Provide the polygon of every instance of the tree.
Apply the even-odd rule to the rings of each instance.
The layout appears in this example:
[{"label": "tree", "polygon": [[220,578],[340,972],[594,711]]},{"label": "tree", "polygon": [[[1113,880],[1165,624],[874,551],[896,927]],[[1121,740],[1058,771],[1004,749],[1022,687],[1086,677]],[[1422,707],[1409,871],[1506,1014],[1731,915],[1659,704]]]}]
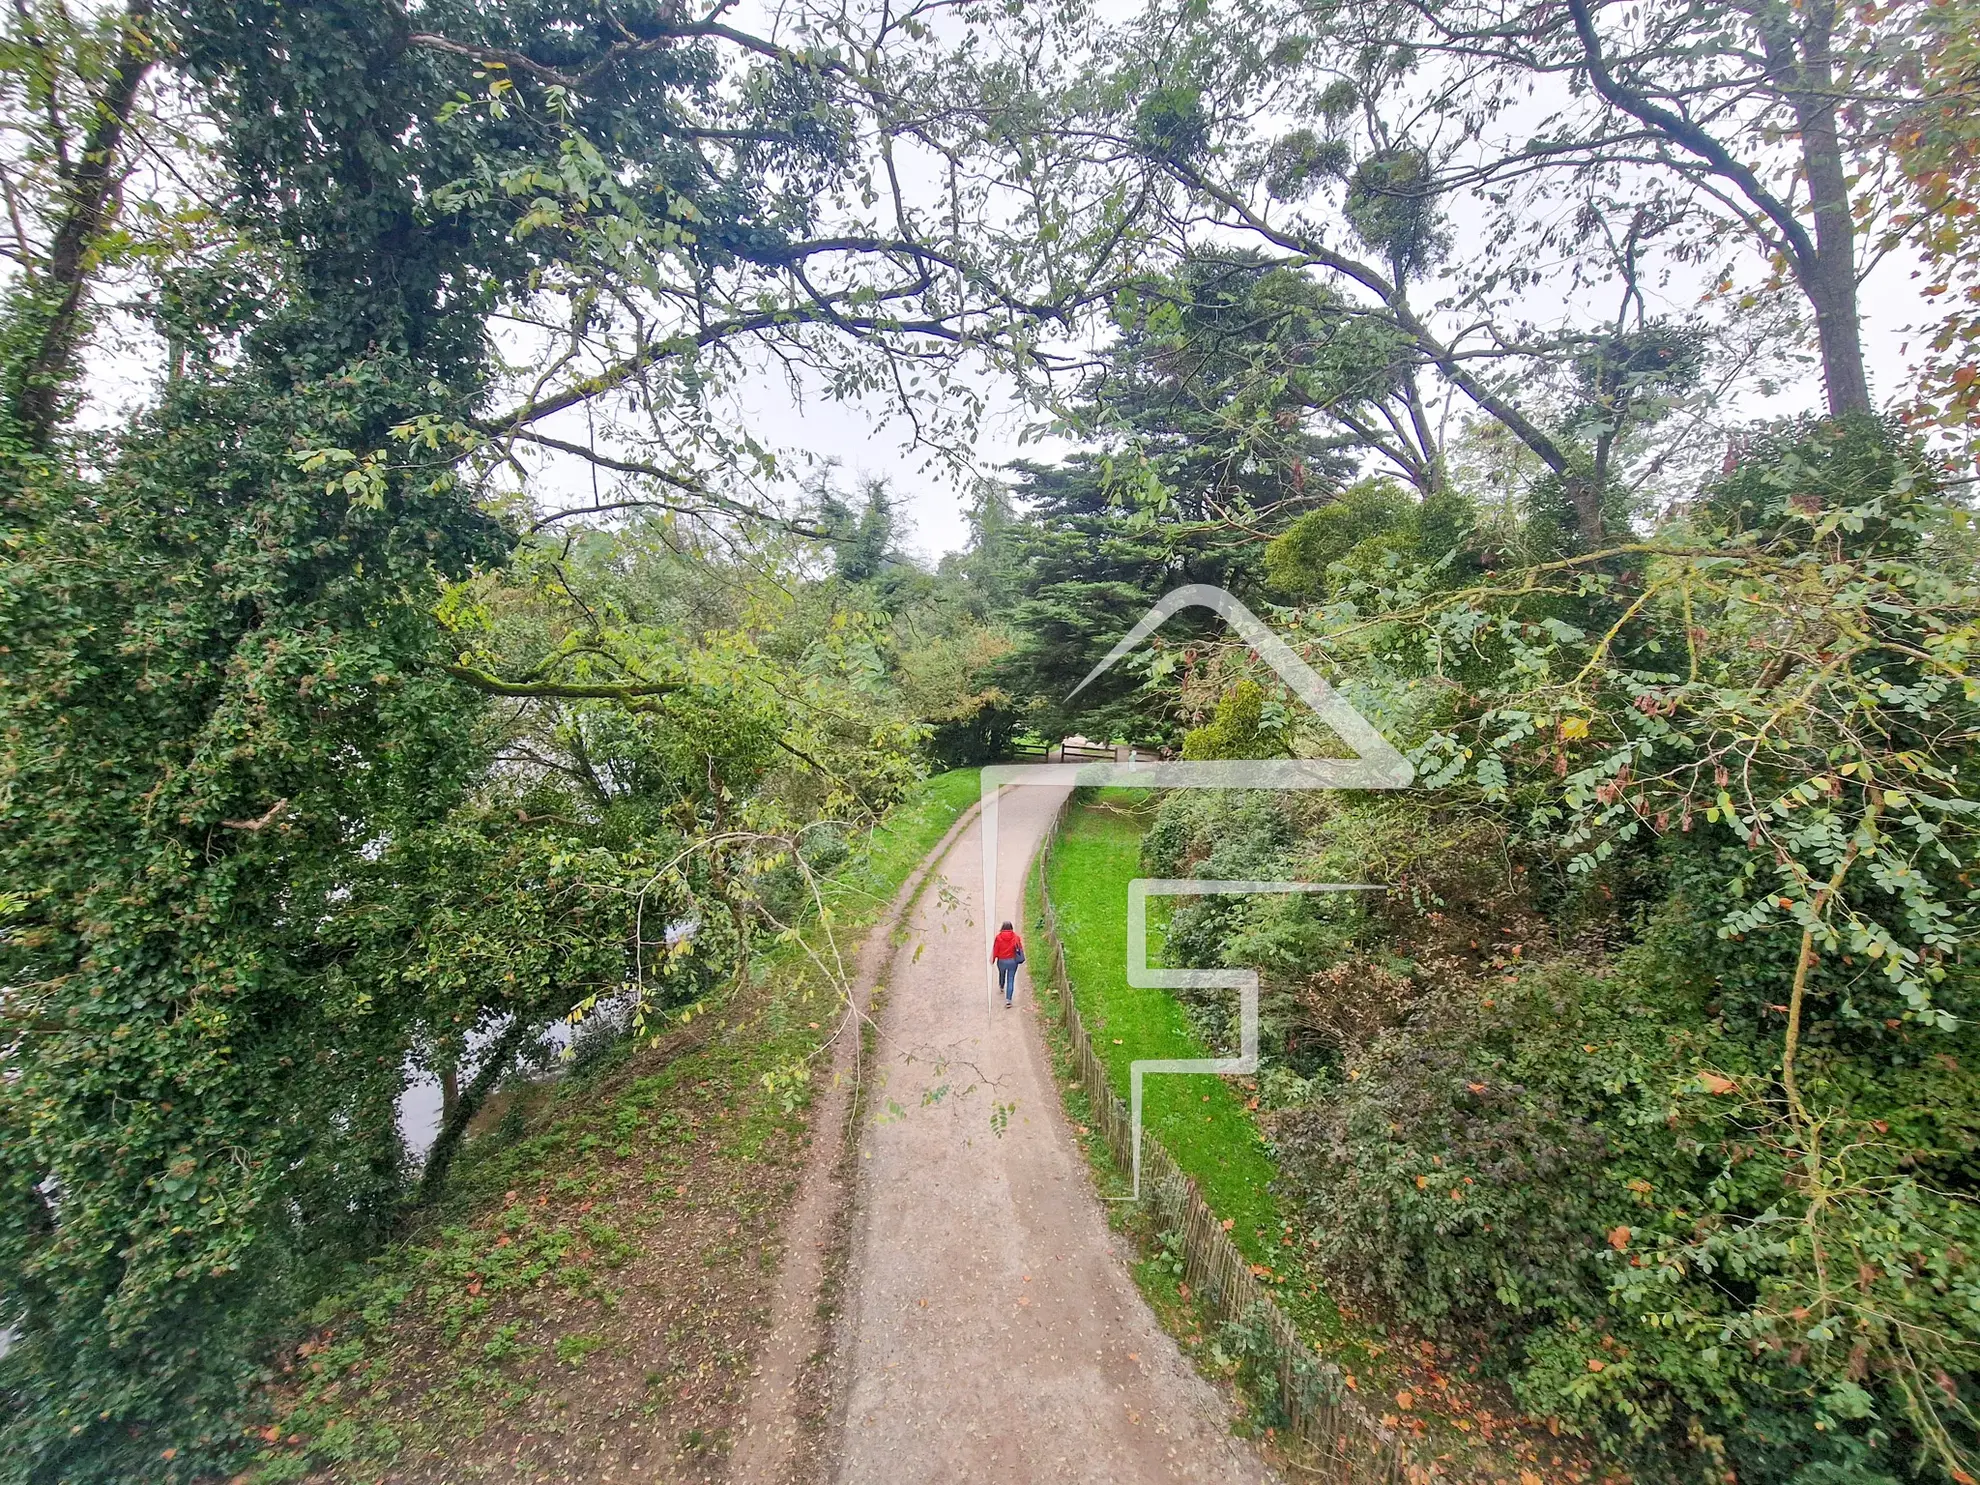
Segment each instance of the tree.
[{"label": "tree", "polygon": [[[1294,3],[1149,10],[1126,60],[1109,66],[1120,105],[1107,131],[1117,148],[1136,148],[1174,183],[1168,221],[1173,250],[1187,254],[1207,230],[1260,244],[1285,269],[1318,276],[1348,312],[1386,327],[1417,408],[1458,406],[1508,429],[1556,481],[1584,549],[1598,545],[1617,525],[1614,455],[1636,442],[1641,465],[1666,468],[1674,449],[1645,450],[1635,435],[1708,371],[1696,351],[1716,352],[1708,379],[1755,375],[1752,349],[1773,353],[1792,342],[1791,327],[1774,325],[1769,346],[1735,351],[1739,335],[1700,336],[1698,325],[1662,323],[1647,311],[1645,290],[1681,274],[1752,314],[1786,283],[1813,311],[1833,411],[1868,409],[1855,281],[1875,249],[1876,192],[1851,201],[1847,177],[1876,178],[1892,112],[1883,64],[1893,23],[1828,5],[1722,4],[1671,11],[1612,4],[1453,6],[1404,3],[1318,7]],[[1573,387],[1593,355],[1651,396],[1600,394],[1607,417],[1589,417]],[[1427,414],[1408,429],[1412,462],[1432,467],[1447,436]],[[1450,221],[1459,204],[1490,225],[1453,259]],[[1741,295],[1728,243],[1749,243],[1760,277]],[[1616,296],[1610,323],[1584,326],[1588,297],[1599,290]],[[1657,340],[1693,348],[1664,362],[1647,353]]]},{"label": "tree", "polygon": [[[824,625],[787,673],[610,612],[561,560],[543,574],[572,604],[497,635],[484,620],[509,604],[481,589],[525,535],[572,519],[533,510],[527,450],[578,460],[618,483],[590,509],[667,508],[735,530],[752,505],[710,472],[763,450],[710,415],[744,342],[869,381],[901,364],[935,376],[980,342],[1023,355],[1032,324],[1079,300],[1082,255],[1018,253],[979,273],[974,198],[934,211],[885,187],[890,160],[919,147],[983,148],[985,114],[938,100],[941,48],[920,25],[812,11],[784,43],[662,5],[279,3],[178,0],[71,26],[61,6],[15,6],[1,59],[16,150],[4,163],[17,269],[0,323],[0,728],[7,740],[0,820],[7,1079],[0,1083],[0,1303],[19,1338],[1,1363],[7,1474],[153,1481],[230,1472],[239,1431],[228,1411],[319,1274],[376,1243],[410,1196],[392,1111],[409,1054],[505,1024],[462,1091],[457,1117],[502,1069],[516,1027],[639,975],[645,944],[624,876],[658,864],[612,832],[664,799],[696,849],[663,885],[727,904],[774,870],[708,864],[709,832],[768,842],[780,822],[736,818],[774,763],[823,780],[800,803],[876,794],[846,754],[902,779],[913,727],[830,694],[836,643],[864,666],[859,624]],[[154,397],[100,438],[74,422],[91,326],[115,268],[136,334],[155,336],[168,374]],[[578,773],[589,755],[609,797],[571,813],[517,791],[507,752],[536,726]]]},{"label": "tree", "polygon": [[[1011,619],[1024,638],[1001,672],[1011,690],[1032,700],[1038,725],[1050,731],[1087,726],[1151,742],[1168,737],[1173,719],[1151,716],[1134,696],[1141,679],[1132,672],[1107,676],[1070,710],[1064,701],[1115,640],[1171,587],[1200,581],[1251,594],[1258,586],[1266,542],[1305,512],[1331,501],[1348,467],[1344,443],[1382,444],[1425,485],[1436,481],[1435,469],[1410,454],[1408,395],[1390,340],[1305,280],[1245,254],[1193,257],[1175,277],[1144,283],[1116,310],[1120,333],[1087,383],[1071,419],[1099,445],[1054,467],[1020,463],[1013,492],[1025,519],[1011,531],[1019,602]],[[1171,632],[1186,636],[1207,626],[1184,619]]]}]

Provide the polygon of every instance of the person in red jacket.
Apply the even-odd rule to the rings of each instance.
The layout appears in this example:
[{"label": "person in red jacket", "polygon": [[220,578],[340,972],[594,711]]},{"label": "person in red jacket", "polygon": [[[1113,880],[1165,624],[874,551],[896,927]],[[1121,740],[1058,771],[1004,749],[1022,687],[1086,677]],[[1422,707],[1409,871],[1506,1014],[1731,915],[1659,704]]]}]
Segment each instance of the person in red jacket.
[{"label": "person in red jacket", "polygon": [[993,942],[992,957],[997,969],[1000,985],[1004,990],[1007,1009],[1013,1004],[1017,968],[1025,959],[1022,941],[1010,921],[1005,921]]}]

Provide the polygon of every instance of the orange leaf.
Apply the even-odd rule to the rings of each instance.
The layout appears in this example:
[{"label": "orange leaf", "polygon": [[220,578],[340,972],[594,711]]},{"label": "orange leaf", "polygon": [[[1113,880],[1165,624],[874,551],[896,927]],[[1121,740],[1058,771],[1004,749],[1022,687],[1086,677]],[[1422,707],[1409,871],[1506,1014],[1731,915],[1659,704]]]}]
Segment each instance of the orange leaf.
[{"label": "orange leaf", "polygon": [[1699,1084],[1705,1091],[1714,1095],[1724,1095],[1736,1091],[1737,1085],[1735,1081],[1711,1072],[1701,1072],[1698,1076]]},{"label": "orange leaf", "polygon": [[1606,1363],[1598,1359],[1590,1359],[1587,1363],[1587,1369],[1592,1373],[1599,1373],[1605,1369]]},{"label": "orange leaf", "polygon": [[1396,1393],[1396,1400],[1399,1408],[1407,1412],[1414,1406],[1415,1397],[1410,1391],[1405,1389]]},{"label": "orange leaf", "polygon": [[1610,1246],[1618,1252],[1622,1251],[1627,1247],[1630,1236],[1630,1228],[1626,1225],[1619,1225],[1608,1232],[1607,1239]]}]

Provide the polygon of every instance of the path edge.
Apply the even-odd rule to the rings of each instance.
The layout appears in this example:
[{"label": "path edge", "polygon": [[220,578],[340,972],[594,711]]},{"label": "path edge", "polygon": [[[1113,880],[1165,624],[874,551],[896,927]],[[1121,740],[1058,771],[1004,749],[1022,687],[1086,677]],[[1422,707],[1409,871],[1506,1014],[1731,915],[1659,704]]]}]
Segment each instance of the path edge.
[{"label": "path edge", "polygon": [[856,1014],[835,1043],[831,1074],[814,1104],[804,1165],[781,1236],[782,1251],[766,1334],[751,1363],[749,1403],[726,1470],[731,1485],[790,1485],[828,1477],[833,1451],[825,1446],[840,1425],[845,1389],[829,1363],[844,1347],[842,1315],[837,1302],[850,1254],[856,1181],[851,1153],[867,1082],[861,1075],[864,1047],[875,1004],[900,950],[896,934],[959,837],[981,816],[981,797],[964,810],[909,874],[884,912],[865,931],[855,961],[850,992]]}]

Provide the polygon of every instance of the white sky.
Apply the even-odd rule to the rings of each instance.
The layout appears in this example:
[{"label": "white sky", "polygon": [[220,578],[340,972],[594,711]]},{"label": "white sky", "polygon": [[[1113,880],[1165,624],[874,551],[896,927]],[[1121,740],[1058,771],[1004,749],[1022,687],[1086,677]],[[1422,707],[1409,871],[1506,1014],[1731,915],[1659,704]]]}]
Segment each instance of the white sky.
[{"label": "white sky", "polygon": [[[974,467],[964,472],[913,446],[908,422],[876,395],[848,404],[821,393],[796,397],[781,368],[750,382],[740,394],[741,411],[760,439],[779,452],[792,475],[801,477],[815,460],[836,460],[849,483],[866,476],[886,477],[900,500],[911,549],[930,562],[967,543],[971,477],[990,473],[1019,456],[1049,461],[1067,450],[1056,440],[1024,442],[1019,435],[1044,415],[1015,405],[984,372],[973,383],[991,397],[991,407],[969,456]],[[1862,310],[1873,389],[1880,400],[1894,398],[1908,387],[1906,346],[1915,325],[1937,318],[1922,298],[1910,261],[1894,256],[1878,266],[1863,289]],[[114,320],[103,328],[90,355],[89,381],[93,395],[86,421],[103,427],[152,394],[160,370],[158,348],[149,336],[131,336]],[[1785,415],[1819,406],[1819,385],[1811,374],[1764,402],[1755,395],[1732,410],[1741,420]],[[568,486],[574,503],[589,495],[590,474],[570,461],[556,461],[569,467],[543,467],[545,487]],[[769,28],[775,0],[753,0],[738,9],[739,20]],[[1552,318],[1584,320],[1597,305],[1555,303]],[[1675,317],[1692,312],[1688,288],[1676,290],[1664,308]],[[1461,235],[1467,225],[1463,206],[1453,203]],[[540,489],[536,494],[545,505],[565,504]],[[1106,8],[1124,12],[1132,6],[1117,3]],[[571,428],[557,430],[566,436],[581,435]],[[1461,245],[1453,266],[1464,258]]]}]

